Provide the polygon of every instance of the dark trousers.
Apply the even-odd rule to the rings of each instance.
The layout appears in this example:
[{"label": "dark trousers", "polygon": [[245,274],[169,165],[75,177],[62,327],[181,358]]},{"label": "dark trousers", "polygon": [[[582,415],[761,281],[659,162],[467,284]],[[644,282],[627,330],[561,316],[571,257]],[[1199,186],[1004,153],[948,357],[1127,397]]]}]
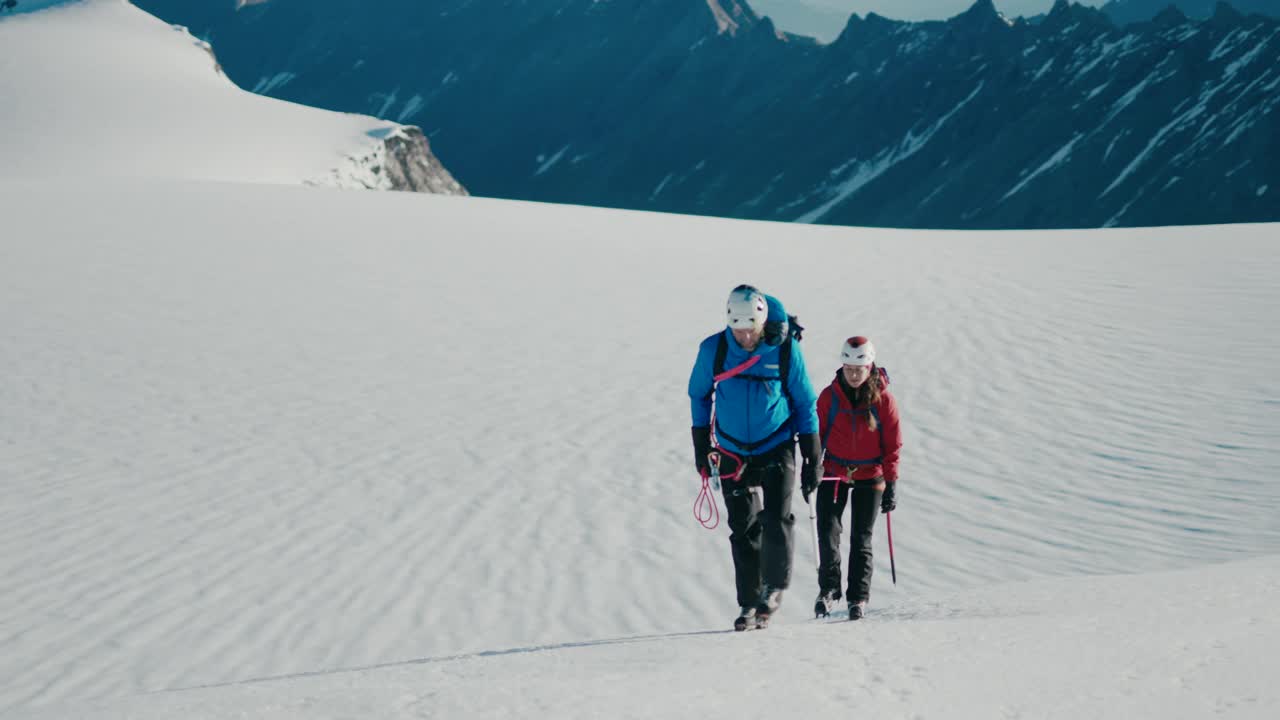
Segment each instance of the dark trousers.
[{"label": "dark trousers", "polygon": [[739,480],[724,482],[723,489],[735,574],[738,603],[740,607],[755,607],[759,602],[763,585],[783,590],[789,586],[792,560],[794,516],[791,511],[791,498],[795,484],[795,466],[794,443],[789,441],[760,455],[746,458],[746,465]]},{"label": "dark trousers", "polygon": [[833,491],[832,482],[823,482],[815,492],[820,564],[818,575],[820,590],[840,590],[841,576],[841,564],[839,549],[844,513],[847,504],[851,505],[851,528],[847,599],[852,603],[868,600],[873,569],[872,534],[883,492],[883,480],[879,478],[872,480],[858,481],[852,485],[846,482],[838,482],[838,490]]}]

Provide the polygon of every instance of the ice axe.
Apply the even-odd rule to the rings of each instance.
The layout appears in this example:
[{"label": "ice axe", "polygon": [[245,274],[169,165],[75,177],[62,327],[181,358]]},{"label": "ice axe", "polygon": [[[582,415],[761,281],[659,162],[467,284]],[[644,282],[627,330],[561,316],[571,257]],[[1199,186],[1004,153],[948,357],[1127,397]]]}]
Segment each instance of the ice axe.
[{"label": "ice axe", "polygon": [[891,568],[891,575],[894,585],[896,585],[896,566],[895,566],[891,524],[891,513],[885,513],[886,529],[887,533],[889,553]]}]

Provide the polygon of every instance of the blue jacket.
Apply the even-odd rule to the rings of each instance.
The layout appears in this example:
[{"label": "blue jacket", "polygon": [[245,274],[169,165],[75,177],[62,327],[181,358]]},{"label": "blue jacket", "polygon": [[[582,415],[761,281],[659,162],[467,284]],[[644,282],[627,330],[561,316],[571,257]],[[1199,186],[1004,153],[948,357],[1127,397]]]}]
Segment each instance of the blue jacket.
[{"label": "blue jacket", "polygon": [[[789,337],[784,341],[792,344],[789,376],[785,380],[787,392],[783,393],[782,382],[757,380],[736,376],[717,384],[713,382],[715,353],[721,335],[727,338],[727,351],[724,364],[726,370],[740,365],[755,354],[763,357],[744,374],[778,378],[780,370],[780,347],[761,342],[755,351],[747,352],[737,342],[728,328],[701,342],[688,385],[694,427],[708,427],[711,421],[713,386],[716,417],[716,437],[721,446],[739,455],[758,455],[776,447],[799,433],[818,433],[816,394],[810,382],[798,341]],[[761,443],[747,451],[736,440],[744,444]]]}]

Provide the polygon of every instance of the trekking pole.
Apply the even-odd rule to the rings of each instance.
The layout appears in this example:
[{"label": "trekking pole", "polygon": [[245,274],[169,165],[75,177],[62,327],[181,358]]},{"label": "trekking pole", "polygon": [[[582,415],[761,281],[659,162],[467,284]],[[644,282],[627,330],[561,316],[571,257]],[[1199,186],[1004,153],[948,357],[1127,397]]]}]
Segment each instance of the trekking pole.
[{"label": "trekking pole", "polygon": [[820,573],[821,569],[821,564],[819,550],[818,530],[817,525],[816,513],[817,491],[811,494],[811,501],[809,504],[809,516],[812,533],[815,562],[815,567]]},{"label": "trekking pole", "polygon": [[887,535],[888,537],[888,544],[891,567],[891,575],[893,580],[893,584],[896,585],[896,568],[894,558],[891,523],[891,513],[885,513]]}]

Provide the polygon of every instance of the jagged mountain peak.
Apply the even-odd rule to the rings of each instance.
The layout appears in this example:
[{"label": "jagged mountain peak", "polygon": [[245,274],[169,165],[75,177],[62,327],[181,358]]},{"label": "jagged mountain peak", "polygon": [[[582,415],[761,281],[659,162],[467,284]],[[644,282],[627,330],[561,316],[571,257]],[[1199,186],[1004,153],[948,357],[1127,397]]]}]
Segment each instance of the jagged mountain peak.
[{"label": "jagged mountain peak", "polygon": [[1174,4],[1169,4],[1152,19],[1152,22],[1159,27],[1171,27],[1181,25],[1189,21],[1189,19],[1185,13]]},{"label": "jagged mountain peak", "polygon": [[993,0],[977,0],[960,16],[973,15],[978,15],[995,18],[1000,17],[1000,13],[996,8]]},{"label": "jagged mountain peak", "polygon": [[906,22],[890,19],[873,12],[868,12],[864,18],[853,12],[841,33],[831,45],[833,48],[848,45],[856,46],[872,38],[886,34],[899,26],[906,24]]},{"label": "jagged mountain peak", "polygon": [[1227,22],[1234,23],[1244,19],[1244,15],[1232,5],[1230,3],[1220,0],[1216,4],[1213,11],[1212,19],[1218,23]]},{"label": "jagged mountain peak", "polygon": [[1071,4],[1068,0],[1055,0],[1049,14],[1052,15],[1058,13],[1068,12]]},{"label": "jagged mountain peak", "polygon": [[1009,24],[1004,17],[996,8],[993,0],[975,0],[974,4],[964,12],[950,19],[948,23],[956,27],[980,29],[986,29],[994,27],[1008,27]]},{"label": "jagged mountain peak", "polygon": [[1071,2],[1067,0],[1057,0],[1041,25],[1043,29],[1056,32],[1072,26],[1078,26],[1096,31],[1113,29],[1114,25],[1108,16],[1098,9]]},{"label": "jagged mountain peak", "polygon": [[739,0],[705,0],[707,6],[714,18],[720,33],[734,35],[741,31],[749,29],[760,22],[761,18],[747,3]]},{"label": "jagged mountain peak", "polygon": [[[868,12],[863,22],[873,26],[889,26],[901,24],[904,22],[880,15],[874,12]],[[851,18],[851,22],[857,18],[856,14]]]},{"label": "jagged mountain peak", "polygon": [[747,35],[750,37],[755,37],[764,39],[771,42],[776,41],[789,42],[794,38],[798,38],[778,29],[771,18],[767,16],[763,16],[748,28]]}]

